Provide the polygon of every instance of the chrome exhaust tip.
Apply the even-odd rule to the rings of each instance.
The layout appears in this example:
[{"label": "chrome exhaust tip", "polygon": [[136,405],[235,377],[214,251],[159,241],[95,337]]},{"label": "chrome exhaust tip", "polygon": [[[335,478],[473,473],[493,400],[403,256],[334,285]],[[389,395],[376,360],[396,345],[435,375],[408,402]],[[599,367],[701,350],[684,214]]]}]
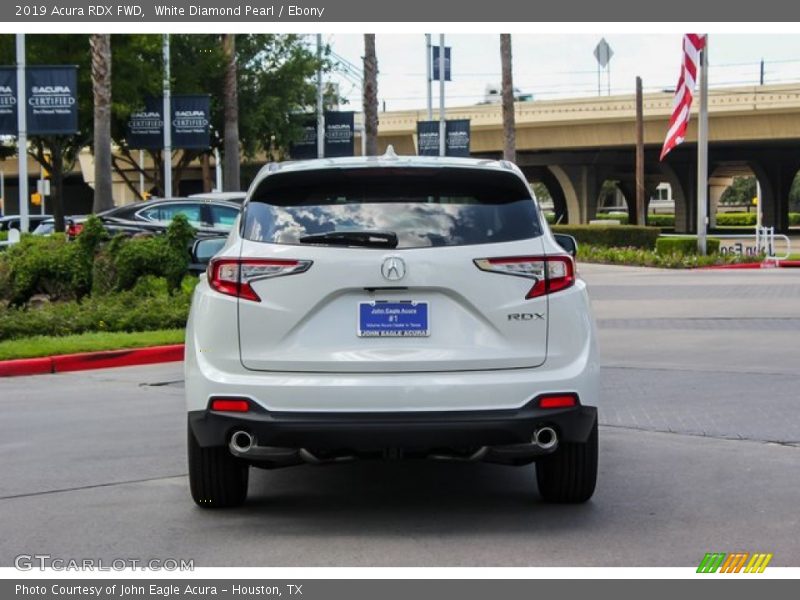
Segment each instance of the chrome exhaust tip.
[{"label": "chrome exhaust tip", "polygon": [[532,442],[544,450],[549,450],[555,447],[558,443],[558,439],[556,431],[550,427],[543,427],[535,431]]},{"label": "chrome exhaust tip", "polygon": [[255,439],[250,433],[241,430],[233,433],[230,440],[229,445],[230,450],[235,454],[244,454],[251,450],[251,449],[255,444]]}]

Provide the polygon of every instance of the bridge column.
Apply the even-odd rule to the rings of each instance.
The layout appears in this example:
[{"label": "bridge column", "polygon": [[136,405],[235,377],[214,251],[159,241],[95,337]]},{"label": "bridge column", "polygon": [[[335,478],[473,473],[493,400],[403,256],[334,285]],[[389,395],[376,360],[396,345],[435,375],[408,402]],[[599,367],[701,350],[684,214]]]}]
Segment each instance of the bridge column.
[{"label": "bridge column", "polygon": [[593,165],[567,165],[563,166],[553,165],[548,167],[556,178],[564,192],[567,201],[570,224],[584,224],[596,217],[598,195],[603,179],[597,168]]},{"label": "bridge column", "polygon": [[709,191],[708,195],[709,201],[709,209],[708,213],[709,221],[709,228],[713,229],[717,227],[717,222],[716,215],[720,200],[724,192],[732,183],[732,178],[720,177],[709,177]]},{"label": "bridge column", "polygon": [[691,160],[687,162],[675,163],[659,162],[659,167],[665,181],[669,182],[671,186],[675,208],[675,233],[687,233],[696,231],[696,195],[697,181],[696,162]]},{"label": "bridge column", "polygon": [[780,232],[787,232],[789,225],[788,215],[789,209],[789,196],[793,180],[799,165],[793,160],[783,160],[777,159],[761,162],[753,162],[749,163],[761,186],[763,219],[763,225],[773,227]]}]

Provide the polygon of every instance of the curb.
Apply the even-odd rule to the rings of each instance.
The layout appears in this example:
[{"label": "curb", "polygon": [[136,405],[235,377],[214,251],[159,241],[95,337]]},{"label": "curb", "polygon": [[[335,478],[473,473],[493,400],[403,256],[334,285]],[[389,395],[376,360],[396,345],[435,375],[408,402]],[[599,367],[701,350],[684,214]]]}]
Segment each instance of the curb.
[{"label": "curb", "polygon": [[60,355],[46,357],[0,361],[0,377],[47,374],[65,372],[160,363],[167,362],[182,361],[184,356],[184,344],[171,345],[92,352]]},{"label": "curb", "polygon": [[765,262],[761,263],[744,263],[724,265],[712,265],[697,268],[701,270],[731,270],[754,269],[794,268],[800,267],[800,261],[794,260],[781,260],[774,263]]}]

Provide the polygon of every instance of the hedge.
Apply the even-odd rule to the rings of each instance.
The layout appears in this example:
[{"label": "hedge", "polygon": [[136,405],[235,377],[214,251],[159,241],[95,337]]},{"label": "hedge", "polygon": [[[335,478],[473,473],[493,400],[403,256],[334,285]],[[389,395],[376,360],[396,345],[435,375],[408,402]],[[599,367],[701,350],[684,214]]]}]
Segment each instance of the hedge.
[{"label": "hedge", "polygon": [[578,261],[596,263],[665,268],[691,268],[714,265],[760,262],[761,258],[747,255],[721,254],[712,254],[705,256],[678,253],[668,254],[660,254],[652,251],[632,248],[619,248],[580,246],[578,252]]},{"label": "hedge", "polygon": [[555,225],[550,227],[554,233],[561,233],[573,236],[580,244],[607,247],[631,247],[652,250],[660,233],[659,228],[625,225]]},{"label": "hedge", "polygon": [[647,225],[664,228],[674,228],[675,224],[675,214],[647,214]]},{"label": "hedge", "polygon": [[[675,237],[659,237],[656,242],[656,253],[660,255],[682,254],[687,255],[697,253],[697,238],[693,236],[679,236]],[[707,238],[706,246],[708,254],[714,254],[718,253],[720,246],[720,240],[716,238]]]},{"label": "hedge", "polygon": [[751,213],[718,213],[716,216],[716,220],[717,226],[755,226],[757,221],[755,212]]}]

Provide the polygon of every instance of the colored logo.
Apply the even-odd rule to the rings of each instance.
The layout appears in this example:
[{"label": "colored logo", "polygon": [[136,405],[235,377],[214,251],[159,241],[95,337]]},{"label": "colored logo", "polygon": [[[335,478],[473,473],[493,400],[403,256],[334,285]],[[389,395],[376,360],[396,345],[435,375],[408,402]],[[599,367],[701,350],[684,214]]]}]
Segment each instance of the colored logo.
[{"label": "colored logo", "polygon": [[697,569],[696,573],[763,573],[773,556],[773,553],[744,553],[706,553]]}]

